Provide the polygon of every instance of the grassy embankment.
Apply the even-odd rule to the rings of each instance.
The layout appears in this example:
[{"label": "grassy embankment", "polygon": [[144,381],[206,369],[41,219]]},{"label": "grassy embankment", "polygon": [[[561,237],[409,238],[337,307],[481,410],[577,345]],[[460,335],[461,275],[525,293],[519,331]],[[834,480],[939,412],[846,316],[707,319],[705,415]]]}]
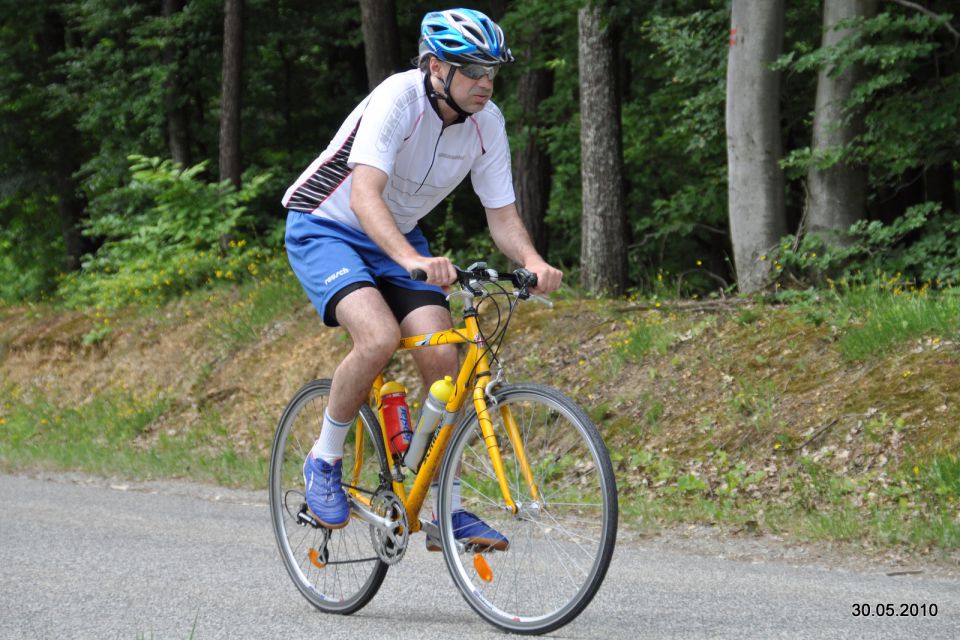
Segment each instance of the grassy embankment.
[{"label": "grassy embankment", "polygon": [[[800,539],[848,541],[876,547],[902,546],[912,550],[954,553],[960,548],[960,291],[905,290],[883,285],[798,295],[778,305],[747,301],[655,302],[561,299],[554,311],[528,306],[515,318],[504,354],[510,380],[535,380],[559,386],[586,406],[602,430],[617,468],[624,522],[648,531],[679,522],[713,523],[734,531],[772,532]],[[272,430],[286,400],[307,379],[329,375],[349,346],[340,332],[322,329],[292,277],[272,277],[190,294],[162,305],[114,310],[66,311],[50,306],[0,307],[0,468],[5,471],[67,470],[128,478],[181,478],[245,487],[264,487]],[[401,356],[390,372],[416,390],[410,359]]]}]

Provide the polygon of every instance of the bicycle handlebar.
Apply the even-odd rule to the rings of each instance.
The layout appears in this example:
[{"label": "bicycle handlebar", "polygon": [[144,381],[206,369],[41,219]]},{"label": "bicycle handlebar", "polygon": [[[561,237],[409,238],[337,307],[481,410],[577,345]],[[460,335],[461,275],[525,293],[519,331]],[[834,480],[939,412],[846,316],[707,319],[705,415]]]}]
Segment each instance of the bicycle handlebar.
[{"label": "bicycle handlebar", "polygon": [[[509,282],[518,289],[525,292],[536,287],[538,279],[537,275],[523,268],[518,269],[510,273],[500,273],[493,269],[487,268],[484,263],[476,263],[465,271],[454,265],[457,275],[457,282],[464,286],[469,286],[471,282],[492,282],[505,281]],[[411,279],[418,281],[426,281],[427,277],[425,271],[419,269],[415,269],[410,272]]]}]

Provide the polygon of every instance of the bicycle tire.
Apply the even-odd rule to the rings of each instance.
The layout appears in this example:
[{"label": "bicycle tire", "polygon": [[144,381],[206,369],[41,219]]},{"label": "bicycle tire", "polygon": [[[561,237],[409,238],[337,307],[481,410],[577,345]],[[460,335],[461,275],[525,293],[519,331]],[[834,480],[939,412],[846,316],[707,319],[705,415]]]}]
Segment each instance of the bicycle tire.
[{"label": "bicycle tire", "polygon": [[[596,595],[607,572],[614,549],[618,519],[616,483],[609,454],[595,425],[578,405],[557,390],[540,384],[505,385],[496,391],[488,409],[501,452],[512,499],[522,507],[516,515],[507,510],[479,426],[475,410],[465,416],[452,437],[442,465],[439,496],[439,522],[444,557],[451,576],[466,602],[483,618],[496,627],[512,633],[540,634],[555,630],[576,618]],[[459,476],[462,505],[508,538],[510,547],[503,551],[458,548],[451,521],[453,482]],[[508,407],[516,422],[541,500],[534,500],[504,426],[500,407]],[[490,582],[481,578],[481,570],[490,572]],[[486,567],[475,565],[478,554]]]},{"label": "bicycle tire", "polygon": [[[287,405],[278,424],[272,449],[269,476],[269,504],[274,533],[285,568],[300,592],[312,605],[325,612],[346,615],[358,611],[373,598],[384,580],[388,567],[377,555],[372,543],[368,524],[353,516],[345,528],[331,530],[298,523],[297,514],[304,504],[304,485],[302,466],[306,456],[320,432],[331,384],[330,379],[313,380],[299,390]],[[372,495],[389,475],[386,456],[378,422],[371,408],[364,405],[360,414],[364,437],[363,463],[357,484],[352,485],[357,427],[351,427],[344,449],[343,483],[352,486],[348,490]]]}]

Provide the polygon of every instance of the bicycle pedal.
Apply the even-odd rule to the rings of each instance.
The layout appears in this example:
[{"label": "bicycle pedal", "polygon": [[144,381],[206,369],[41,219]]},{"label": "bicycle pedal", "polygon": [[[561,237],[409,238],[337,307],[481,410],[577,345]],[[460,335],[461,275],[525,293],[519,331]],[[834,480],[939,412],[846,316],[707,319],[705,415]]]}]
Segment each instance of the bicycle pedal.
[{"label": "bicycle pedal", "polygon": [[[463,547],[462,553],[485,554],[501,551],[494,546],[481,544],[466,543]],[[507,551],[509,547],[502,550]]]},{"label": "bicycle pedal", "polygon": [[303,503],[296,517],[297,524],[301,526],[310,526],[315,529],[323,528],[322,525],[309,510],[306,503]]}]

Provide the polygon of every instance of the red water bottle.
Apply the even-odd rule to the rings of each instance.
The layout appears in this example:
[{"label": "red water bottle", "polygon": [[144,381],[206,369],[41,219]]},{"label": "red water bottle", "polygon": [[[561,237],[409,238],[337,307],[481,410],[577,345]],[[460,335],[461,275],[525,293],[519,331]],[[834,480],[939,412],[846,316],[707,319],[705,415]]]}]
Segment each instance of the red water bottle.
[{"label": "red water bottle", "polygon": [[390,449],[395,455],[401,455],[407,451],[412,434],[410,412],[406,400],[406,390],[400,383],[391,381],[384,384],[381,389],[381,411]]}]

